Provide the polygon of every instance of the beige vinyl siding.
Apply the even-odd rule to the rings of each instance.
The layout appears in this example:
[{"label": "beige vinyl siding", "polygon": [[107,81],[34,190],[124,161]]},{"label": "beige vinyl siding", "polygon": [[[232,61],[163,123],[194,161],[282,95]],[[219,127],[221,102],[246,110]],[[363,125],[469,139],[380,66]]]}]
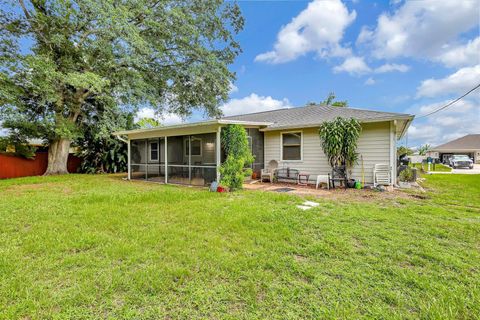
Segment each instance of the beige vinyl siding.
[{"label": "beige vinyl siding", "polygon": [[[331,168],[322,150],[317,128],[308,128],[304,129],[299,129],[303,134],[303,161],[281,161],[281,131],[269,131],[265,132],[265,166],[267,166],[269,161],[276,160],[279,164],[279,168],[288,167],[300,170],[311,174],[310,180],[315,180],[317,174],[326,174],[331,172]],[[373,183],[373,168],[375,164],[390,164],[390,122],[380,122],[362,124],[362,132],[359,139],[357,152],[363,156],[365,179],[365,183]],[[361,180],[361,160],[353,169],[352,174],[355,179]],[[291,132],[297,130],[287,130]]]}]

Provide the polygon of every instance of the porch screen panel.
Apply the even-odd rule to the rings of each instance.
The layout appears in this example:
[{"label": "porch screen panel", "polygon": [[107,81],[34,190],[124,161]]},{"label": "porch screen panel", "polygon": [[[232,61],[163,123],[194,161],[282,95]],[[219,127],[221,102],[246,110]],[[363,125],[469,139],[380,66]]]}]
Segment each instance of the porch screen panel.
[{"label": "porch screen panel", "polygon": [[147,162],[147,157],[146,140],[141,139],[143,140],[131,140],[131,164],[146,164]]},{"label": "porch screen panel", "polygon": [[173,137],[168,137],[167,142],[167,151],[168,165],[178,165],[182,166],[183,165],[188,166],[188,156],[184,155],[184,136],[175,136]]},{"label": "porch screen panel", "polygon": [[189,154],[191,162],[190,165],[190,176],[192,185],[205,186],[211,184],[216,178],[216,133],[209,133],[190,136],[190,145]]},{"label": "porch screen panel", "polygon": [[261,170],[264,166],[264,133],[260,131],[256,128],[247,128],[247,133],[250,138],[250,145],[252,154],[254,157],[254,161],[252,165],[252,170],[258,174],[260,174]]},{"label": "porch screen panel", "polygon": [[189,157],[185,153],[186,144],[188,143],[188,136],[172,136],[167,138],[167,157],[168,161],[167,166],[168,166],[167,170],[168,180],[169,183],[184,184],[190,184],[189,167]]},{"label": "porch screen panel", "polygon": [[147,167],[147,141],[143,139],[139,140],[131,140],[130,159],[130,165],[131,179],[146,179]]},{"label": "porch screen panel", "polygon": [[165,161],[164,152],[164,143],[165,139],[163,138],[157,138],[149,139],[147,144],[148,152],[147,178],[149,181],[164,182],[165,180],[165,174],[164,159]]}]

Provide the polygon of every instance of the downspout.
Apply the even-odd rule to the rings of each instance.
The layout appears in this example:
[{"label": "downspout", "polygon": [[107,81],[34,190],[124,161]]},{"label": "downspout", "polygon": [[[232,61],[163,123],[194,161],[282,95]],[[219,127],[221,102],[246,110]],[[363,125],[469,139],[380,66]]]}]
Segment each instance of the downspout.
[{"label": "downspout", "polygon": [[125,143],[128,143],[128,140],[126,140],[120,136],[118,135],[115,136],[121,141]]}]

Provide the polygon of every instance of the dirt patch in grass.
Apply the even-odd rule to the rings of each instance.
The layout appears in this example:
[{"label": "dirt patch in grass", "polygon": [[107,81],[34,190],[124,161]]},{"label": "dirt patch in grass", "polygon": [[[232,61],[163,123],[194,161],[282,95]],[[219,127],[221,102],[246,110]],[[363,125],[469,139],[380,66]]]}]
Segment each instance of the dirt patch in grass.
[{"label": "dirt patch in grass", "polygon": [[45,183],[21,184],[8,186],[2,191],[7,193],[11,193],[15,195],[23,195],[27,193],[41,191],[39,192],[46,191],[56,191],[61,192],[66,195],[73,193],[72,188],[61,184],[50,182]]},{"label": "dirt patch in grass", "polygon": [[427,199],[420,196],[414,197],[418,194],[407,193],[399,189],[395,189],[392,191],[381,191],[366,189],[351,189],[337,188],[328,190],[326,189],[316,189],[315,186],[300,186],[295,184],[281,183],[261,183],[257,182],[252,184],[245,184],[244,188],[248,190],[252,190],[272,192],[279,188],[292,188],[292,191],[287,192],[287,194],[291,194],[305,196],[311,196],[324,199],[344,201],[365,202],[370,202],[387,201],[399,199],[411,199],[413,197],[417,199]]}]

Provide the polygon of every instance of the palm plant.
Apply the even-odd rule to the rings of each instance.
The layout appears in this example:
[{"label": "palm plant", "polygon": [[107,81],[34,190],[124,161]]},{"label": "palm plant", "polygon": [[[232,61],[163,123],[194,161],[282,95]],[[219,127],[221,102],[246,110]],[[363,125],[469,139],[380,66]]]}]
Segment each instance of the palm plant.
[{"label": "palm plant", "polygon": [[361,132],[361,127],[358,121],[352,118],[348,119],[337,117],[335,120],[322,123],[319,130],[319,135],[322,142],[322,148],[329,162],[332,167],[342,166],[344,165],[348,168],[353,168],[358,159],[358,153],[356,152],[358,140]]}]

